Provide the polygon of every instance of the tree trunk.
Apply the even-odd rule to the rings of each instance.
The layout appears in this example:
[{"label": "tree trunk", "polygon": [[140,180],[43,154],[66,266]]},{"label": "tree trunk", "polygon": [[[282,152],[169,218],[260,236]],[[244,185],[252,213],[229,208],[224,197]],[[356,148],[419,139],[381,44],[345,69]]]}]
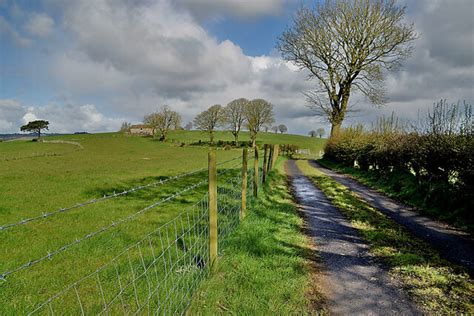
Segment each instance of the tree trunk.
[{"label": "tree trunk", "polygon": [[331,132],[330,137],[331,139],[336,137],[340,134],[340,130],[341,128],[342,122],[333,122],[331,128]]},{"label": "tree trunk", "polygon": [[210,131],[210,144],[213,144],[214,140],[214,136],[213,131]]},{"label": "tree trunk", "polygon": [[234,133],[235,144],[237,147],[238,143],[238,133]]},{"label": "tree trunk", "polygon": [[38,141],[40,139],[41,135],[41,129],[38,129]]},{"label": "tree trunk", "polygon": [[256,135],[254,134],[251,135],[252,148],[254,148],[256,145]]}]

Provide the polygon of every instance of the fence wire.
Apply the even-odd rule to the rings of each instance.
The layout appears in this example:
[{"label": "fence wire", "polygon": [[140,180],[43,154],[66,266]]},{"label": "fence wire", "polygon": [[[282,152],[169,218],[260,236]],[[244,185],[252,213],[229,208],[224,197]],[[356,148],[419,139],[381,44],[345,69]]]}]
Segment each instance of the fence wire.
[{"label": "fence wire", "polygon": [[[158,315],[183,314],[190,302],[193,294],[201,282],[209,273],[209,218],[208,195],[204,194],[200,200],[168,222],[145,236],[140,241],[126,249],[108,263],[49,298],[29,313],[34,315],[74,314],[88,315],[93,314],[149,314]],[[218,184],[218,239],[220,252],[225,244],[226,240],[239,224],[239,215],[241,204],[241,175],[239,170],[238,176],[225,179]],[[248,178],[248,189],[253,185],[253,172],[249,167]],[[252,194],[249,190],[248,201],[252,201]]]},{"label": "fence wire", "polygon": [[[76,204],[70,207],[62,208],[49,212],[44,212],[40,215],[35,216],[28,218],[23,219],[19,221],[12,223],[0,225],[0,231],[4,230],[29,223],[34,221],[41,220],[48,218],[52,216],[68,212],[72,210],[78,209],[83,207],[89,205],[108,200],[122,196],[141,190],[162,185],[168,182],[176,180],[190,176],[207,170],[207,167],[181,174],[147,184],[135,187],[119,192],[114,191],[113,194],[108,195],[104,195],[103,197],[92,199],[88,201]],[[242,158],[237,157],[219,163],[216,165],[220,166]]]}]

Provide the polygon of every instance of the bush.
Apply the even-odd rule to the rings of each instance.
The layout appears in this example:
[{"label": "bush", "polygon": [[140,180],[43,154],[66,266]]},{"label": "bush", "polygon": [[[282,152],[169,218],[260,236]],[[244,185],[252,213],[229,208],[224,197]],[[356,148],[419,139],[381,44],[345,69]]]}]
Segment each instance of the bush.
[{"label": "bush", "polygon": [[[446,101],[440,101],[433,109],[432,113],[428,114],[427,119],[414,128],[409,128],[400,124],[394,117],[380,119],[369,129],[364,129],[361,125],[343,129],[338,137],[329,140],[326,145],[324,157],[348,167],[355,167],[364,171],[373,170],[390,185],[392,191],[409,199],[413,196],[413,185],[416,185],[417,195],[422,196],[421,204],[428,209],[434,209],[441,213],[443,218],[458,217],[468,223],[474,224],[473,215],[470,210],[474,209],[474,141],[472,107],[465,104],[464,112],[458,109],[459,105],[447,106]],[[396,176],[399,180],[395,181]]]},{"label": "bush", "polygon": [[228,144],[226,144],[224,148],[224,150],[231,150],[232,148],[232,146]]}]

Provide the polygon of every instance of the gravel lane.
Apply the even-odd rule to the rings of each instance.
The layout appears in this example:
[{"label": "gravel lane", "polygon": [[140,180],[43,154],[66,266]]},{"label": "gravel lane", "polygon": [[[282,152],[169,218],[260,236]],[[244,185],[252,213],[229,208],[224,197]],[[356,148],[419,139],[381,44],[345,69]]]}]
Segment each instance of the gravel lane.
[{"label": "gravel lane", "polygon": [[474,276],[474,243],[469,234],[455,229],[445,224],[432,220],[413,211],[409,207],[373,190],[348,176],[323,167],[314,161],[310,161],[312,166],[350,189],[375,208],[387,215],[399,224],[405,227],[414,235],[426,241],[440,252],[442,256],[452,262],[466,267],[470,275]]},{"label": "gravel lane", "polygon": [[361,238],[358,233],[324,195],[321,191],[314,186],[308,178],[301,173],[294,161],[288,161],[286,166],[294,194],[301,210],[306,216],[311,235],[315,241],[317,250],[322,260],[322,284],[325,284],[323,291],[327,299],[330,313],[336,315],[414,315],[421,314],[409,300],[404,292],[392,282],[387,272],[380,265],[373,261],[371,256],[368,252],[368,246]]}]

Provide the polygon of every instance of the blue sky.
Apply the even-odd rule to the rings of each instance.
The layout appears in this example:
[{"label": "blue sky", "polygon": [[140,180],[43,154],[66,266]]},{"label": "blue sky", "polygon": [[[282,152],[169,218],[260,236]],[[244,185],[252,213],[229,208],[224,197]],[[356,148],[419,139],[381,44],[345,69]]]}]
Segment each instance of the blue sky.
[{"label": "blue sky", "polygon": [[[51,123],[51,130],[57,132],[73,132],[77,130],[106,131],[117,129],[122,121],[140,122],[145,115],[167,104],[182,114],[184,122],[190,121],[199,112],[216,103],[225,104],[238,97],[265,98],[274,103],[277,122],[287,124],[289,132],[304,134],[321,126],[328,129],[328,124],[307,108],[303,92],[315,87],[316,83],[306,81],[306,75],[281,59],[275,48],[277,38],[291,21],[291,17],[303,1],[297,0],[165,0],[135,1],[119,0],[73,1],[51,0],[0,0],[0,133],[17,132],[20,125],[31,119],[48,119]],[[415,45],[415,51],[402,70],[388,75],[386,85],[390,102],[383,108],[373,108],[362,96],[354,95],[353,100],[363,111],[361,116],[348,122],[369,121],[380,115],[389,114],[394,110],[400,117],[411,118],[420,110],[425,110],[442,97],[454,102],[465,100],[472,105],[474,80],[472,0],[442,1],[419,0],[408,2],[408,20],[413,22],[420,36]]]}]

